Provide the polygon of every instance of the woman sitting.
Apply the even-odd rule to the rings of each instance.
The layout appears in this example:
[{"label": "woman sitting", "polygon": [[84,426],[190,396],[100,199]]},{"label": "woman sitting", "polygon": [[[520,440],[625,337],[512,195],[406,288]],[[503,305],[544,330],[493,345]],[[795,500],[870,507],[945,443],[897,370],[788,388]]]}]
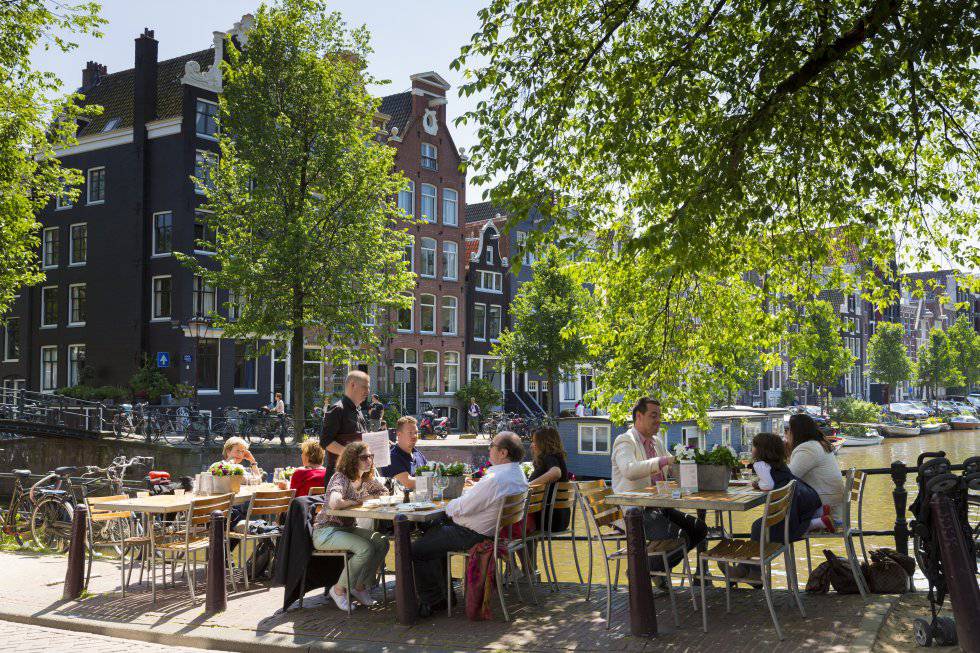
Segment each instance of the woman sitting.
[{"label": "woman sitting", "polygon": [[824,512],[811,520],[810,529],[826,529],[833,532],[837,524],[841,523],[844,498],[844,485],[841,470],[831,444],[819,430],[813,418],[805,414],[797,414],[790,417],[787,446],[790,451],[788,466],[793,475],[806,483],[818,493],[824,507]]},{"label": "woman sitting", "polygon": [[[814,489],[794,475],[787,466],[785,444],[780,437],[772,433],[758,433],[752,441],[753,469],[760,479],[752,486],[766,492],[783,487],[792,481],[798,481],[788,516],[790,541],[799,541],[810,526],[811,518],[823,516],[822,500]],[[784,536],[784,526],[782,522],[770,527],[770,541],[783,542]],[[754,521],[752,528],[752,539],[759,541],[761,534],[761,519]]]},{"label": "woman sitting", "polygon": [[[339,608],[346,611],[354,598],[364,605],[369,606],[376,604],[367,587],[374,587],[376,577],[388,551],[388,540],[379,533],[355,527],[353,518],[332,516],[322,510],[316,517],[313,539],[314,547],[319,550],[346,550],[353,554],[347,569],[348,577],[343,575],[329,591],[330,596]],[[329,508],[337,510],[360,505],[367,498],[377,497],[388,493],[382,484],[375,480],[374,457],[363,442],[353,442],[346,446],[338,461],[336,471],[331,478],[326,489]],[[353,598],[346,593],[349,585]]]},{"label": "woman sitting", "polygon": [[[553,484],[557,482],[565,482],[569,480],[566,462],[566,454],[558,431],[552,427],[542,427],[535,430],[532,435],[531,451],[533,456],[533,471],[529,479],[529,486],[544,485],[551,485],[548,491],[546,506],[550,506],[553,500],[554,489]],[[555,533],[562,532],[568,528],[570,519],[570,508],[563,508],[554,510],[552,517],[551,532]],[[547,524],[541,523],[542,530]]]},{"label": "woman sitting", "polygon": [[[289,482],[289,487],[296,490],[295,497],[307,496],[313,487],[325,487],[325,477],[326,471],[323,466],[324,456],[324,451],[319,442],[313,439],[308,439],[302,444],[301,453],[302,467],[294,470]],[[285,490],[285,481],[279,485]]]},{"label": "woman sitting", "polygon": [[235,436],[227,439],[223,446],[223,460],[226,462],[243,465],[245,469],[246,476],[256,477],[261,479],[262,473],[258,465],[256,460],[249,450],[249,443],[242,438]]}]

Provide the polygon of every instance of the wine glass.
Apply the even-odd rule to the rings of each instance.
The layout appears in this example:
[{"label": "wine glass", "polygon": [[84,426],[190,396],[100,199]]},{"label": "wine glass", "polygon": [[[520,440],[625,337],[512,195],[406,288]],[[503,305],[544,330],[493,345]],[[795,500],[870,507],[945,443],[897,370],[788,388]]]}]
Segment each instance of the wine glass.
[{"label": "wine glass", "polygon": [[738,453],[738,458],[741,464],[745,467],[744,471],[747,476],[752,465],[752,456],[751,452],[747,451],[742,451]]}]

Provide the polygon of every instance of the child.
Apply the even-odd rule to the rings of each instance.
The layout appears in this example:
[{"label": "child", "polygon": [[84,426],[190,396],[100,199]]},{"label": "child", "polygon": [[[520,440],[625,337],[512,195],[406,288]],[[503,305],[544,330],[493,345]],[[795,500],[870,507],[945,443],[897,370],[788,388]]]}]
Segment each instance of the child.
[{"label": "child", "polygon": [[[758,433],[753,440],[753,467],[760,480],[752,485],[759,490],[768,491],[784,486],[792,480],[797,481],[793,504],[787,517],[790,521],[790,541],[797,541],[809,530],[816,528],[834,530],[834,526],[828,506],[824,506],[815,490],[792,474],[786,463],[786,452],[783,440],[773,433]],[[778,524],[771,532],[771,541],[782,542],[783,524]],[[753,524],[753,539],[758,539],[757,527]]]}]

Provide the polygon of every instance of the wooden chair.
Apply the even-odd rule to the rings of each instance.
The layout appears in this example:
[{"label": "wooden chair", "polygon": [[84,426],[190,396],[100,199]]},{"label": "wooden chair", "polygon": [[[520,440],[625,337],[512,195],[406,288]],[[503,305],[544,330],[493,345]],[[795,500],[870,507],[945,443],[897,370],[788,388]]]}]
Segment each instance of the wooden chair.
[{"label": "wooden chair", "polygon": [[[530,576],[530,581],[532,601],[537,604],[535,585],[537,581],[537,550],[543,548],[545,529],[546,508],[548,485],[529,486],[523,520],[522,537],[519,543],[524,566]],[[528,533],[527,526],[532,515],[535,520],[535,529]],[[514,546],[514,542],[508,542],[508,548]]]},{"label": "wooden chair", "polygon": [[316,496],[325,494],[325,486],[315,486],[311,487],[308,493],[308,496]]},{"label": "wooden chair", "polygon": [[[863,536],[863,495],[867,478],[864,472],[850,468],[845,473],[845,501],[843,505],[843,527],[835,532],[823,531],[810,531],[804,535],[806,550],[808,573],[812,572],[811,550],[810,543],[812,539],[824,539],[833,538],[843,540],[852,572],[862,597],[867,598],[869,592],[856,555],[853,539],[857,537],[860,543],[863,559],[867,563],[868,559]],[[857,524],[855,528],[853,521],[852,504],[856,504],[857,512]]]},{"label": "wooden chair", "polygon": [[[239,525],[244,527],[244,532],[229,531],[229,536],[239,541],[239,565],[242,569],[245,589],[249,590],[249,580],[245,552],[248,541],[277,540],[281,534],[280,531],[258,534],[248,534],[248,528],[253,518],[262,517],[268,517],[278,523],[288,511],[290,503],[295,495],[295,488],[287,490],[261,491],[255,492],[251,500],[244,520]],[[256,559],[253,554],[252,562],[254,579]]]},{"label": "wooden chair", "polygon": [[[611,536],[603,534],[602,527],[611,527],[614,523],[623,519],[623,514],[620,508],[606,503],[605,499],[613,492],[611,488],[603,488],[581,492],[583,513],[598,539],[606,569],[606,629],[610,627],[611,615],[612,585],[618,585],[620,566],[627,554],[627,546],[619,546],[610,552],[607,548],[607,543],[615,542],[618,546],[624,542],[625,536],[617,533]],[[694,581],[689,562],[686,541],[682,537],[647,541],[646,552],[648,556],[660,556],[664,570],[650,570],[650,577],[662,577],[666,579],[666,587],[671,604],[675,625],[679,626],[679,620],[672,581],[672,574],[669,558],[679,552],[683,555],[683,565],[690,586],[692,603],[696,611],[696,601],[694,595]],[[610,575],[610,561],[616,561],[616,573],[614,582]],[[590,555],[589,589],[587,593],[587,601],[590,597],[591,585],[591,552]]]},{"label": "wooden chair", "polygon": [[[89,552],[85,580],[85,589],[89,584],[96,543],[95,532],[100,530],[108,536],[99,539],[98,545],[113,549],[119,554],[122,596],[125,596],[126,587],[136,561],[137,553],[140,553],[140,581],[145,566],[150,540],[149,536],[133,535],[133,512],[114,510],[112,506],[102,504],[118,500],[129,499],[128,495],[120,495],[97,497],[85,497],[87,509],[87,535]],[[126,554],[131,551],[129,576],[126,573]]]},{"label": "wooden chair", "polygon": [[232,567],[232,559],[230,553],[230,522],[227,518],[230,511],[235,494],[228,494],[193,499],[185,514],[184,527],[182,531],[175,532],[171,540],[160,544],[152,543],[151,571],[152,575],[155,556],[160,554],[166,566],[168,556],[174,565],[181,556],[184,563],[183,572],[187,581],[192,599],[195,599],[195,575],[197,563],[196,554],[203,550],[207,556],[209,541],[209,529],[212,512],[219,511],[225,513],[225,559],[228,571],[227,576],[231,581],[233,590],[237,590]]},{"label": "wooden chair", "polygon": [[[551,500],[547,507],[543,537],[547,542],[547,546],[542,542],[541,548],[543,564],[553,591],[559,591],[559,587],[554,563],[553,544],[554,535],[559,534],[554,531],[553,527],[554,511],[565,509],[572,509],[575,501],[575,487],[573,482],[557,482],[552,484]],[[565,532],[572,528],[571,544],[574,552],[577,548],[574,537],[574,513]],[[578,569],[577,555],[574,555],[576,565]],[[581,583],[581,575],[579,571],[580,581]]]},{"label": "wooden chair", "polygon": [[[806,616],[799,594],[797,576],[792,544],[789,538],[789,522],[787,518],[793,500],[796,480],[780,488],[770,491],[767,496],[761,523],[760,540],[723,539],[709,550],[700,554],[700,576],[704,633],[708,628],[705,579],[724,580],[726,596],[726,612],[731,613],[729,565],[759,566],[763,589],[772,620],[780,640],[784,638],[773,606],[771,572],[772,562],[782,554],[786,566],[788,585],[802,616]],[[724,564],[724,577],[705,574],[709,560]],[[783,523],[783,543],[770,541],[770,527]]]},{"label": "wooden chair", "polygon": [[[493,545],[494,572],[499,597],[505,620],[510,620],[505,601],[501,566],[503,562],[497,555],[503,541],[507,554],[507,561],[511,569],[516,569],[515,558],[515,553],[523,548],[523,543],[521,539],[501,537],[501,530],[519,523],[526,513],[529,492],[524,492],[504,497],[498,512],[494,534]],[[469,551],[449,551],[447,555],[447,615],[452,616],[452,578],[451,565],[453,557],[459,557],[463,559],[465,569],[469,556]],[[464,572],[463,587],[463,594],[465,603],[465,574]],[[528,573],[529,579],[532,574]],[[533,585],[531,590],[533,595]]]}]

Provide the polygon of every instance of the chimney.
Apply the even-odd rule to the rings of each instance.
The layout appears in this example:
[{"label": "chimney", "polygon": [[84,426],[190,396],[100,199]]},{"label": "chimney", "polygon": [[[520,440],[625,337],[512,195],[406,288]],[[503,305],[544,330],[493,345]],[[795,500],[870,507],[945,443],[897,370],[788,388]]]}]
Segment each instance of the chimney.
[{"label": "chimney", "polygon": [[97,83],[99,79],[107,75],[107,70],[106,66],[93,61],[88,61],[82,72],[82,88],[85,89],[89,88]]},{"label": "chimney", "polygon": [[134,111],[133,122],[135,130],[144,128],[146,122],[154,120],[156,116],[157,92],[157,71],[158,43],[154,38],[154,32],[146,28],[142,35],[135,40],[134,91]]}]

